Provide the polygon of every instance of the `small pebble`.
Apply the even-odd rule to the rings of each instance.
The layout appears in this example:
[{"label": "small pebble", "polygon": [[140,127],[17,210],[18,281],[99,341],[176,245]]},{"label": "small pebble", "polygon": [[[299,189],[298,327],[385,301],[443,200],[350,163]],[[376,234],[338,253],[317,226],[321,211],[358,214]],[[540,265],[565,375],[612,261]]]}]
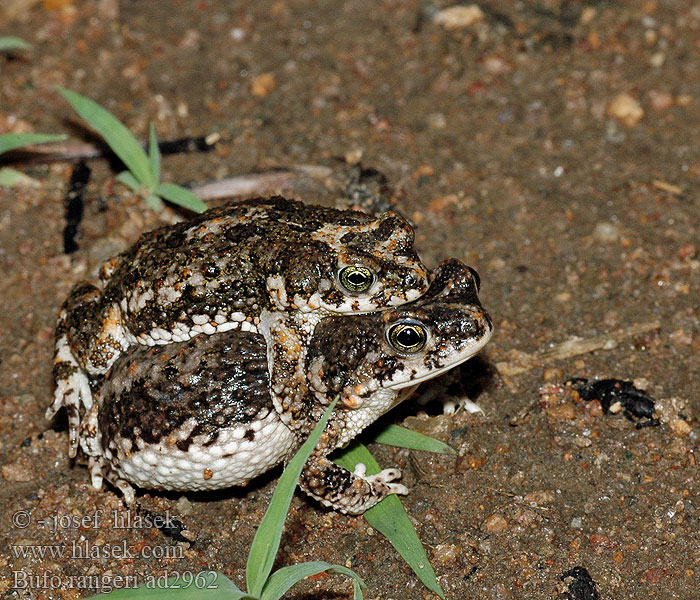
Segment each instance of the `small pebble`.
[{"label": "small pebble", "polygon": [[462,553],[462,549],[460,546],[452,544],[440,544],[434,547],[434,557],[436,561],[443,565],[456,561]]},{"label": "small pebble", "polygon": [[616,242],[620,236],[619,228],[615,224],[607,222],[601,222],[596,225],[592,235],[595,240],[600,242],[607,243]]},{"label": "small pebble", "polygon": [[427,123],[430,129],[436,130],[443,129],[447,126],[446,116],[442,113],[432,113],[427,116]]},{"label": "small pebble", "polygon": [[246,35],[246,33],[244,29],[240,28],[234,28],[230,30],[229,34],[231,38],[235,41],[239,42],[244,40]]},{"label": "small pebble", "polygon": [[681,260],[692,259],[696,258],[698,255],[698,248],[694,244],[690,243],[682,246],[679,250],[678,255]]},{"label": "small pebble", "polygon": [[574,517],[570,523],[570,527],[576,529],[581,529],[583,526],[583,522],[581,517]]},{"label": "small pebble", "polygon": [[2,475],[5,480],[16,482],[26,482],[34,480],[34,474],[30,464],[26,459],[21,458],[15,462],[7,464],[2,466]]},{"label": "small pebble", "polygon": [[355,165],[360,163],[364,154],[364,150],[361,148],[355,148],[355,149],[347,151],[344,155],[345,162],[349,165]]},{"label": "small pebble", "polygon": [[656,52],[650,57],[649,62],[650,65],[657,68],[662,67],[665,62],[666,58],[665,53],[661,52]]},{"label": "small pebble", "polygon": [[593,547],[597,547],[603,549],[614,549],[616,546],[615,542],[609,537],[601,534],[594,534],[589,537],[589,542]]},{"label": "small pebble", "polygon": [[650,106],[655,110],[661,112],[671,107],[674,102],[674,98],[670,94],[656,90],[650,90],[647,94]]},{"label": "small pebble", "polygon": [[266,96],[276,88],[276,79],[274,74],[269,72],[258,75],[251,80],[251,92],[253,96],[261,98]]},{"label": "small pebble", "polygon": [[669,334],[669,340],[675,347],[690,345],[692,344],[693,338],[692,334],[688,333],[683,329],[679,329]]},{"label": "small pebble", "polygon": [[488,533],[501,533],[505,531],[508,527],[508,522],[502,515],[498,513],[494,513],[483,522],[481,526],[482,530]]},{"label": "small pebble", "polygon": [[669,422],[669,426],[675,435],[679,437],[684,437],[690,434],[692,428],[684,419],[678,418]]},{"label": "small pebble", "polygon": [[555,497],[554,493],[548,490],[537,490],[527,494],[524,498],[525,502],[539,506],[554,501]]},{"label": "small pebble", "polygon": [[473,5],[463,6],[459,5],[450,7],[442,10],[437,13],[434,18],[434,22],[449,30],[454,30],[463,29],[474,25],[484,19],[484,13],[477,5]]},{"label": "small pebble", "polygon": [[560,380],[562,377],[562,371],[557,368],[550,367],[544,370],[543,377],[544,381],[549,381]]},{"label": "small pebble", "polygon": [[546,410],[547,415],[554,419],[559,420],[573,420],[575,417],[575,412],[573,407],[569,404],[561,404],[561,405],[549,407]]},{"label": "small pebble", "polygon": [[644,114],[644,111],[638,101],[628,94],[624,93],[619,95],[609,103],[606,111],[608,115],[622,122],[629,127],[633,127],[640,121]]},{"label": "small pebble", "polygon": [[583,448],[588,447],[592,445],[592,441],[587,437],[581,436],[576,436],[573,440],[573,444],[578,447]]}]

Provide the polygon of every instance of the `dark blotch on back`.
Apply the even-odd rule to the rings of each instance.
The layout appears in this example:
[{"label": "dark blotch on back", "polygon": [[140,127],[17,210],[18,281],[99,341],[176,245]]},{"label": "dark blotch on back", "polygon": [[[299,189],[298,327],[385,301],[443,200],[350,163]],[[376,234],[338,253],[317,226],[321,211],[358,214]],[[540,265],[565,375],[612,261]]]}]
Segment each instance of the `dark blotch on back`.
[{"label": "dark blotch on back", "polygon": [[187,438],[176,443],[185,452],[196,436],[204,436],[203,444],[209,445],[215,442],[222,428],[248,424],[265,417],[273,408],[269,397],[267,362],[264,339],[259,335],[248,332],[232,331],[211,336],[199,335],[186,342],[176,343],[150,348],[136,347],[118,359],[113,366],[101,392],[102,403],[98,417],[100,426],[106,439],[113,439],[118,436],[134,441],[138,436],[147,443],[156,443],[173,434],[190,419],[196,420],[195,427]]}]

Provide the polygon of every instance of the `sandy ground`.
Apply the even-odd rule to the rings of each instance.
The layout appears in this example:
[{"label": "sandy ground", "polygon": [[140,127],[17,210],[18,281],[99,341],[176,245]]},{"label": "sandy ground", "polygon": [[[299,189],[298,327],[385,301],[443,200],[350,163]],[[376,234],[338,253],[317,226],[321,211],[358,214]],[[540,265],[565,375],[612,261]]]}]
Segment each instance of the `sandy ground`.
[{"label": "sandy ground", "polygon": [[[398,208],[416,224],[416,244],[427,265],[453,255],[476,267],[482,276],[482,301],[495,320],[496,332],[485,352],[462,372],[485,415],[411,416],[406,423],[445,440],[460,452],[456,458],[374,447],[382,464],[399,466],[412,493],[404,500],[449,599],[592,599],[560,576],[578,565],[588,570],[602,599],[696,599],[700,593],[698,466],[698,374],[700,370],[700,199],[700,8],[689,0],[482,2],[480,11],[444,12],[449,4],[391,0],[252,3],[205,0],[154,3],[123,0],[5,0],[0,7],[0,35],[17,34],[35,45],[32,51],[0,58],[0,131],[68,132],[75,141],[90,139],[53,88],[58,84],[90,96],[112,111],[144,140],[151,120],[163,139],[219,133],[215,151],[165,157],[164,178],[180,183],[206,181],[272,167],[309,164],[338,168],[340,158],[379,169],[393,185]],[[143,583],[150,576],[218,569],[242,585],[248,547],[271,494],[277,471],[246,491],[201,497],[143,494],[143,506],[182,519],[197,540],[194,546],[180,545],[153,528],[114,524],[111,511],[123,512],[114,490],[93,491],[85,467],[68,462],[65,430],[42,417],[51,396],[52,333],[58,308],[73,282],[92,276],[99,262],[124,248],[159,220],[119,184],[106,161],[94,161],[76,253],[63,254],[64,199],[71,164],[21,166],[41,187],[0,193],[0,505],[0,593],[7,598],[75,598],[89,595],[128,575]],[[291,505],[278,566],[314,559],[351,566],[366,580],[370,599],[432,599],[386,540],[359,518],[327,513],[299,494]],[[572,377],[633,380],[664,405],[664,424],[640,429],[621,415],[603,415],[598,402],[584,402],[556,387]],[[567,340],[605,335],[638,324],[652,324],[647,332],[625,337],[616,345],[559,361],[537,354]],[[330,575],[303,583],[288,597],[308,600],[351,598],[348,582]],[[140,557],[86,557],[77,549],[111,548],[127,543]],[[310,202],[333,202],[333,195],[312,189],[294,194]],[[394,420],[415,415],[419,409],[407,406]],[[106,584],[91,590],[82,574]]]}]

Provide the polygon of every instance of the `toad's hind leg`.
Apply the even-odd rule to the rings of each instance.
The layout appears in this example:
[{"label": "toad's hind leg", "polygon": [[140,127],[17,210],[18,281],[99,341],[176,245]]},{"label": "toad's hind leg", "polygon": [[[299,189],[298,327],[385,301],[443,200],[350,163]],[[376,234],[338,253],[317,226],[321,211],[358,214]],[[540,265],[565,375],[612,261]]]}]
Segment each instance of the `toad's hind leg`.
[{"label": "toad's hind leg", "polygon": [[69,429],[69,457],[75,457],[78,446],[78,436],[81,414],[90,409],[92,405],[92,396],[88,375],[84,368],[85,364],[85,353],[74,352],[75,342],[87,345],[85,332],[75,335],[76,328],[86,328],[89,323],[93,322],[101,294],[98,288],[88,282],[81,282],[74,287],[61,309],[55,334],[55,343],[53,373],[55,386],[54,398],[46,413],[46,418],[50,420],[62,406],[67,410]]}]

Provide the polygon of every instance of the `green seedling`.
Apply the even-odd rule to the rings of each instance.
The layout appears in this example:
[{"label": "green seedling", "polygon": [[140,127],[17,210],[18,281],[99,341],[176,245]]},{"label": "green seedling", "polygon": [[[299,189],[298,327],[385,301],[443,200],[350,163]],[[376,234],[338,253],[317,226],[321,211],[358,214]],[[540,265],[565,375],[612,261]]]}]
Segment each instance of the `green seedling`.
[{"label": "green seedling", "polygon": [[59,87],[58,91],[70,104],[73,108],[93,129],[99,133],[112,150],[128,169],[117,176],[118,180],[141,196],[149,207],[157,211],[163,209],[163,199],[197,213],[204,212],[207,208],[206,204],[196,196],[186,189],[173,183],[161,182],[160,164],[161,160],[154,126],[151,122],[148,151],[148,155],[137,140],[125,126],[108,111],[93,101],[75,92]]},{"label": "green seedling", "polygon": [[[385,536],[414,572],[422,583],[435,594],[444,599],[444,592],[438,582],[426,553],[402,503],[396,495],[390,495],[363,514],[369,525]],[[355,441],[338,453],[332,460],[352,472],[358,463],[364,463],[368,476],[380,472],[381,468],[366,447],[360,443]],[[406,447],[424,446],[427,442],[420,438],[426,438],[438,444],[442,443],[419,433],[397,427],[394,429],[404,429],[399,435],[411,445],[392,443],[391,445],[400,445]],[[393,441],[400,441],[392,439],[395,431],[384,435]],[[396,426],[389,426],[390,430]]]}]

